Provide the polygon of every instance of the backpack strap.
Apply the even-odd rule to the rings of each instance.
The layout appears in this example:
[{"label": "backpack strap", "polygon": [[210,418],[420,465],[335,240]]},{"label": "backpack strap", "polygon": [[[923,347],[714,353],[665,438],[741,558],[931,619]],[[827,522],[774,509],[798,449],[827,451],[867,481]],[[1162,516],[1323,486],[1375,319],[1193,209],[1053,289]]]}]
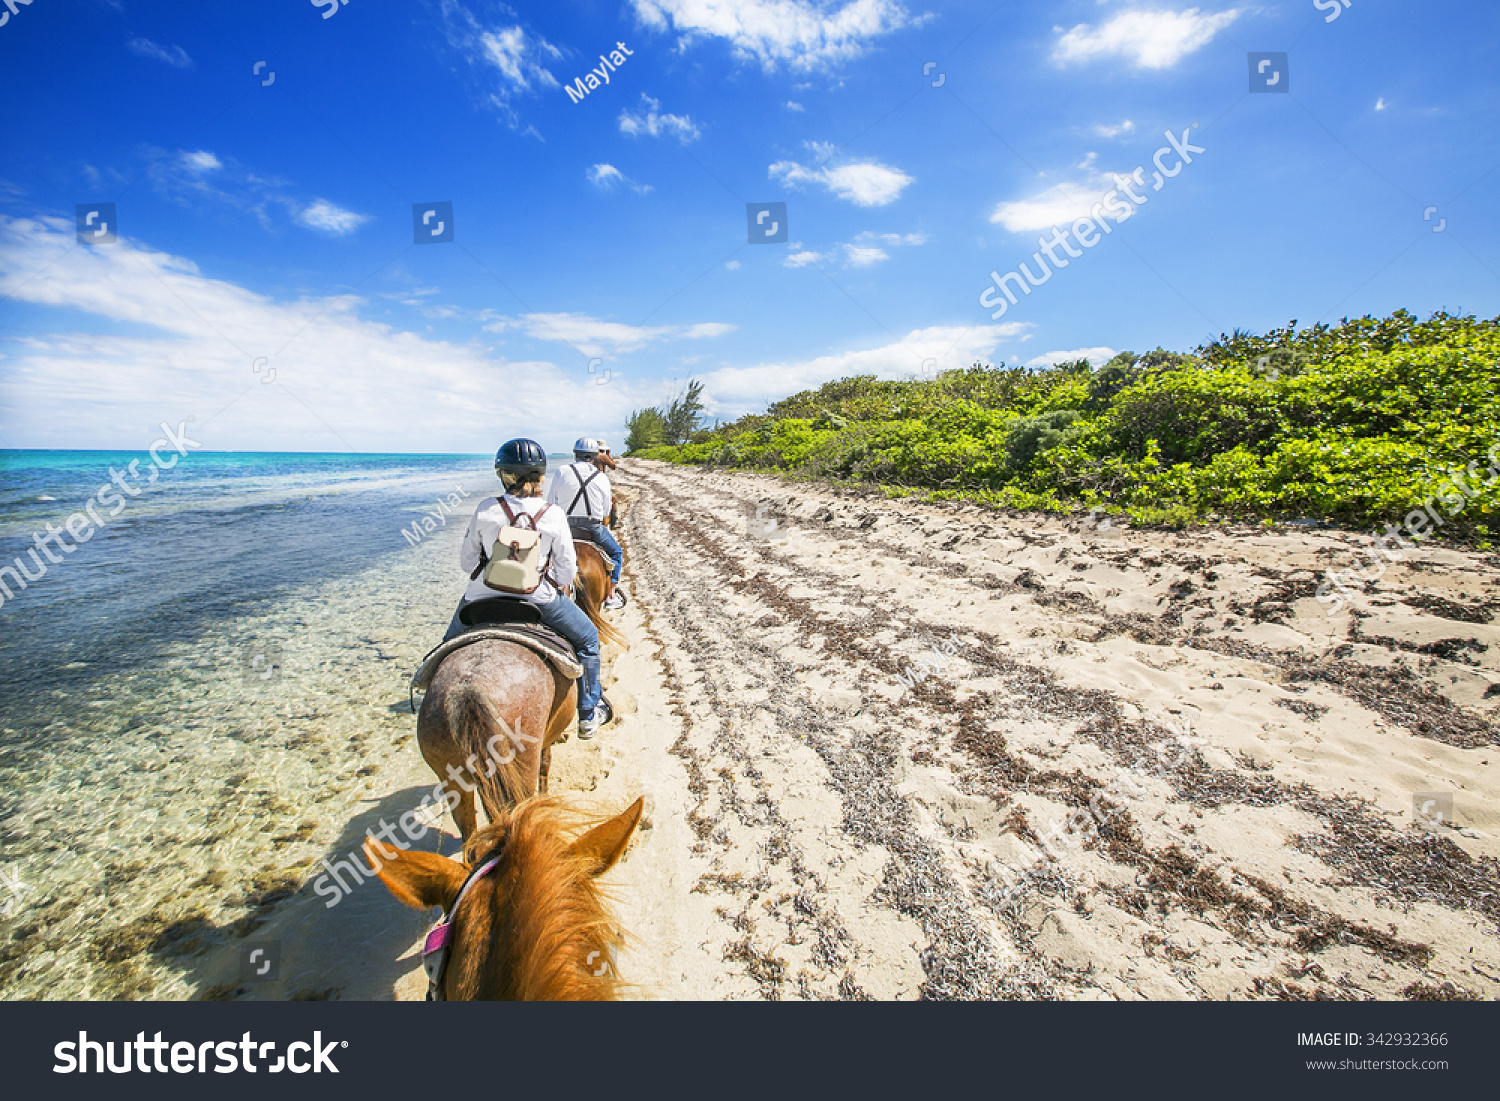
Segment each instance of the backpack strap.
[{"label": "backpack strap", "polygon": [[575,478],[579,480],[580,484],[578,492],[568,507],[567,512],[570,517],[580,498],[584,499],[586,518],[593,519],[589,503],[585,491],[590,482],[602,472],[596,468],[586,479],[580,478],[576,471],[576,467],[583,464],[575,462],[569,466],[575,473]]}]

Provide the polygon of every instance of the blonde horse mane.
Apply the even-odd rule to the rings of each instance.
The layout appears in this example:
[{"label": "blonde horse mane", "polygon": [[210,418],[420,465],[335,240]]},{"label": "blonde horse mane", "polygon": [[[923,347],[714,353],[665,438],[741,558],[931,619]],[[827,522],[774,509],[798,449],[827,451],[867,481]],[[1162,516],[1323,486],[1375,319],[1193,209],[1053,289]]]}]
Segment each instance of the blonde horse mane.
[{"label": "blonde horse mane", "polygon": [[458,936],[446,983],[449,1000],[613,1000],[622,986],[613,966],[614,948],[623,942],[623,931],[607,909],[606,899],[594,879],[600,869],[597,856],[567,840],[567,836],[599,821],[566,810],[555,798],[537,797],[514,806],[495,823],[478,831],[464,847],[469,866],[500,853],[500,864],[492,874],[476,881],[456,918]]}]

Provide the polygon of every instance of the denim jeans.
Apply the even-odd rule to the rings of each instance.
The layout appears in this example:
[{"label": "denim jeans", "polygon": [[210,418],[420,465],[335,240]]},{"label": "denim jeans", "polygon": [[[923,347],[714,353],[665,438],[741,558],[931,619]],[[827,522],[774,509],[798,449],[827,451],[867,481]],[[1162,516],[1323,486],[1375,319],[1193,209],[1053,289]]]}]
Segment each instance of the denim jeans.
[{"label": "denim jeans", "polygon": [[[575,650],[583,670],[579,701],[579,716],[590,715],[602,696],[599,640],[597,630],[580,607],[572,600],[560,594],[546,605],[535,605],[544,625],[569,641]],[[456,610],[443,640],[446,641],[470,629],[462,623]]]},{"label": "denim jeans", "polygon": [[570,516],[569,523],[576,534],[581,535],[597,543],[611,556],[613,564],[611,574],[612,583],[618,584],[620,578],[623,562],[622,550],[618,542],[608,528],[600,521]]}]

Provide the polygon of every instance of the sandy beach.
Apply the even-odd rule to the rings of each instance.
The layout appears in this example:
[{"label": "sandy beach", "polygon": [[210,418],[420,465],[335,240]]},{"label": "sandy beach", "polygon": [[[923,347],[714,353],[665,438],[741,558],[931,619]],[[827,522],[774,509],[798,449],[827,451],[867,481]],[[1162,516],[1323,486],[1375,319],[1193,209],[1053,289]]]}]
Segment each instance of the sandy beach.
[{"label": "sandy beach", "polygon": [[[631,939],[619,966],[638,998],[1384,999],[1500,996],[1497,647],[1500,575],[1494,555],[1416,548],[1335,617],[1314,597],[1322,570],[1346,566],[1365,537],[1317,529],[1102,533],[1081,522],[883,499],[757,477],[633,462],[618,472],[630,607],[617,615],[630,647],[607,655],[606,690],[621,716],[592,743],[569,742],[555,750],[552,789],[585,807],[612,812],[644,793],[648,819],[608,881]],[[236,987],[230,945],[194,969],[203,997],[421,998],[418,943],[430,917],[400,908],[377,884],[359,888],[331,910],[305,886],[253,933],[285,947],[279,982]],[[392,756],[328,854],[351,850],[366,827],[412,806],[433,782],[408,738]],[[393,652],[419,656],[421,640],[403,638]],[[394,698],[403,662],[385,664]]]}]

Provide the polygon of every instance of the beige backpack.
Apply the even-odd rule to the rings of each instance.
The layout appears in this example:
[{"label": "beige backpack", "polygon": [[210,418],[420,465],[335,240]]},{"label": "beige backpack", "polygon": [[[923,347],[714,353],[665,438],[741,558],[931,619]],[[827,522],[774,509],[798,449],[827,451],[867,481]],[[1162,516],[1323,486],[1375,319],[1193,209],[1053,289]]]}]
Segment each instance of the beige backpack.
[{"label": "beige backpack", "polygon": [[527,527],[518,526],[518,517],[501,497],[499,501],[511,524],[501,528],[487,563],[481,565],[484,583],[490,588],[503,593],[522,595],[533,593],[540,584],[550,560],[544,562],[541,557],[540,536],[535,524],[552,505],[545,506],[533,518],[522,511],[519,518],[527,523]]}]

